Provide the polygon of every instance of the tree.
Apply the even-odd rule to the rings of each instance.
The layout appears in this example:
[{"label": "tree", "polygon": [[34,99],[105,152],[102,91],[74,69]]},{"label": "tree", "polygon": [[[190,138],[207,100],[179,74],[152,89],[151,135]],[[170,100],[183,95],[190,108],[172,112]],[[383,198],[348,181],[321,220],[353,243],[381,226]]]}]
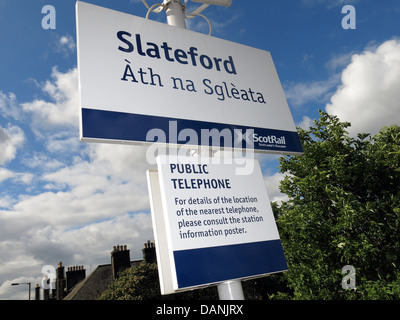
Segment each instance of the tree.
[{"label": "tree", "polygon": [[[387,299],[400,298],[400,274],[399,270],[400,254],[400,127],[396,126],[384,128],[372,138],[367,134],[360,134],[355,138],[350,137],[346,130],[351,124],[347,122],[340,122],[338,118],[320,111],[320,117],[309,130],[299,129],[299,134],[304,150],[304,155],[280,157],[280,171],[286,175],[280,186],[282,192],[289,196],[289,200],[273,206],[289,269],[284,275],[287,287],[281,287],[278,293],[272,294],[274,298],[316,299]],[[352,265],[356,271],[356,290],[344,290],[341,285],[344,275],[340,272],[345,265]]]}]

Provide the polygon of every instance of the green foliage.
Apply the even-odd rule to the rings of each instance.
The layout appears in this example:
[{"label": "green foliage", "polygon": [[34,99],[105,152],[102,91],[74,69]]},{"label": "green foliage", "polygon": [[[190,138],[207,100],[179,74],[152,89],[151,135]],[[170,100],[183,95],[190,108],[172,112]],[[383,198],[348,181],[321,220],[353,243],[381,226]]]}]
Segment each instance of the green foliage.
[{"label": "green foliage", "polygon": [[156,298],[160,295],[160,291],[158,282],[157,265],[143,262],[140,265],[129,268],[122,272],[119,276],[99,298],[101,300],[146,300]]},{"label": "green foliage", "polygon": [[[400,213],[400,127],[394,126],[382,129],[374,138],[366,134],[359,134],[356,139],[349,136],[346,130],[351,124],[340,122],[338,118],[320,111],[320,117],[309,130],[298,129],[305,154],[280,158],[281,172],[287,175],[281,184],[281,191],[289,196],[289,200],[273,207],[290,271],[284,274],[287,286],[280,289],[280,293],[269,296],[274,298],[287,297],[298,299],[379,299],[400,298],[399,291],[400,235],[399,231]],[[344,265],[353,265],[356,270],[356,290],[343,290],[341,284],[342,277],[341,270]]]}]

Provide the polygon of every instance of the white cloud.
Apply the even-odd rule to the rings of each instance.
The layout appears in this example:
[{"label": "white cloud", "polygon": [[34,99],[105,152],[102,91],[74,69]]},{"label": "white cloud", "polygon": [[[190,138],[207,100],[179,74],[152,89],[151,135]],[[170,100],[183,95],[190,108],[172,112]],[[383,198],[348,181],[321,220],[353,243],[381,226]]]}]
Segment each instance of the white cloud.
[{"label": "white cloud", "polygon": [[41,88],[45,93],[49,95],[51,102],[40,99],[25,103],[22,104],[23,110],[32,116],[32,126],[36,133],[40,135],[43,130],[50,130],[70,128],[78,128],[78,107],[79,103],[78,88],[78,74],[76,68],[72,69],[65,73],[60,72],[57,68],[53,68],[52,75],[52,81],[49,80],[44,83]]},{"label": "white cloud", "polygon": [[338,83],[339,75],[335,74],[327,80],[321,81],[314,81],[297,83],[295,84],[291,83],[285,86],[285,94],[290,104],[294,107],[298,107],[305,104],[309,102],[313,102],[320,103],[325,102],[328,100]]},{"label": "white cloud", "polygon": [[100,222],[90,224],[78,229],[72,229],[65,232],[60,236],[60,241],[72,248],[81,248],[74,250],[74,255],[81,258],[78,262],[84,263],[88,263],[87,259],[87,255],[92,256],[93,261],[108,261],[112,245],[121,244],[128,244],[131,251],[131,258],[142,259],[141,250],[145,241],[153,239],[153,235],[151,219],[150,215],[146,213],[137,213],[133,215],[125,214],[114,219],[110,219]]},{"label": "white cloud", "polygon": [[390,40],[373,49],[369,48],[362,53],[353,55],[351,62],[344,70],[341,77],[342,84],[339,88],[333,95],[330,102],[326,106],[326,112],[337,115],[342,121],[347,121],[351,122],[352,126],[348,131],[353,135],[360,132],[377,133],[381,127],[400,123],[400,40]]},{"label": "white cloud", "polygon": [[67,34],[67,35],[61,37],[59,41],[60,45],[69,49],[70,50],[74,50],[75,48],[75,41],[73,37],[71,35]]},{"label": "white cloud", "polygon": [[0,111],[2,116],[7,118],[8,117],[14,118],[15,120],[19,120],[21,117],[21,110],[18,104],[15,94],[11,93],[7,94],[3,93],[0,89]]},{"label": "white cloud", "polygon": [[296,125],[305,130],[309,130],[312,125],[313,125],[313,121],[310,117],[306,116],[303,116],[302,121],[298,124]]},{"label": "white cloud", "polygon": [[16,173],[14,176],[14,180],[17,182],[22,183],[28,185],[31,183],[34,177],[35,176],[31,173]]},{"label": "white cloud", "polygon": [[[7,195],[3,197],[0,197],[0,208],[6,208],[12,206],[12,205],[14,202],[12,198],[8,195]],[[0,170],[0,183],[2,179],[1,176],[1,168]]]},{"label": "white cloud", "polygon": [[14,173],[9,170],[2,168],[0,168],[0,184],[3,180],[4,181],[14,176]]},{"label": "white cloud", "polygon": [[66,231],[49,226],[36,224],[32,227],[20,233],[20,239],[10,237],[5,241],[0,241],[0,266],[0,279],[2,279],[0,289],[0,298],[13,299],[27,299],[27,288],[10,287],[12,282],[32,282],[32,290],[35,283],[40,283],[42,277],[41,270],[44,265],[52,265],[56,267],[58,262],[62,261],[65,266],[80,265],[86,265],[86,275],[99,264],[105,264],[110,263],[110,254],[113,245],[126,244],[130,250],[131,259],[141,259],[143,243],[153,238],[150,214],[144,213],[137,213],[132,215],[128,214],[86,225],[80,228],[74,228]]},{"label": "white cloud", "polygon": [[77,130],[73,131],[61,131],[54,134],[48,134],[46,138],[47,138],[47,142],[46,147],[49,152],[54,153],[68,153],[77,152],[81,149],[82,145],[79,141],[79,136]]},{"label": "white cloud", "polygon": [[[28,285],[25,284],[31,281],[31,299],[34,299],[34,293],[33,289],[35,283],[40,283],[40,279],[31,277],[20,277],[5,281],[0,287],[0,297],[3,296],[10,300],[28,300]],[[25,283],[17,286],[12,286],[11,283]]]},{"label": "white cloud", "polygon": [[[209,20],[211,27],[211,34],[215,36],[216,35],[222,35],[226,29],[237,21],[240,17],[242,13],[229,11],[231,12],[228,19],[222,20],[220,19],[219,10],[225,10],[225,8],[214,7],[214,11],[208,11],[200,12]],[[208,23],[203,17],[199,16],[192,16],[185,20],[186,26],[187,29],[201,33],[208,34],[210,30]],[[194,12],[201,5],[193,2],[191,6],[190,2],[186,12]],[[242,29],[241,32],[245,32]]]},{"label": "white cloud", "polygon": [[335,70],[339,68],[343,68],[347,66],[351,61],[352,56],[356,53],[353,51],[352,51],[344,54],[332,54],[332,55],[330,59],[326,64],[325,67],[329,70],[335,71]]},{"label": "white cloud", "polygon": [[56,37],[54,48],[55,52],[60,53],[65,57],[67,57],[71,54],[75,52],[76,44],[76,42],[74,38],[69,34],[65,34],[65,35]]},{"label": "white cloud", "polygon": [[[50,79],[38,87],[49,97],[26,102],[22,104],[25,115],[23,123],[31,127],[37,139],[31,142],[33,151],[25,150],[20,163],[31,170],[24,172],[16,172],[9,168],[0,168],[0,183],[8,183],[14,188],[21,190],[16,184],[30,185],[33,193],[15,194],[3,189],[0,195],[0,278],[0,298],[9,298],[13,294],[3,285],[19,276],[27,278],[31,276],[40,277],[41,267],[46,264],[54,265],[61,259],[67,265],[109,263],[111,247],[117,244],[127,244],[131,251],[132,258],[140,258],[144,242],[153,238],[147,190],[146,171],[149,167],[146,160],[146,147],[98,144],[88,144],[79,142],[78,133],[78,116],[79,112],[77,76],[76,68],[64,73],[54,68]],[[16,153],[24,141],[23,131],[15,126],[10,125],[5,128],[0,127],[0,144],[3,150],[8,150],[0,154],[0,161],[7,163],[16,157]],[[1,95],[0,100],[7,104],[14,103],[19,108],[16,97]],[[25,259],[25,268],[16,268],[20,263],[21,259]]]},{"label": "white cloud", "polygon": [[[7,249],[1,246],[7,244],[18,249],[8,255],[7,259],[0,259],[4,276],[0,271],[0,279],[9,279],[18,272],[27,277],[40,275],[41,266],[48,264],[55,265],[60,259],[66,265],[84,264],[93,265],[109,263],[111,247],[117,244],[127,244],[131,251],[131,259],[141,259],[141,250],[145,241],[153,239],[151,219],[149,213],[139,211],[148,209],[147,187],[145,181],[145,172],[131,167],[131,172],[122,172],[118,166],[102,156],[98,157],[94,149],[93,158],[90,162],[77,157],[71,166],[55,167],[56,171],[45,173],[41,177],[55,188],[51,191],[43,191],[36,195],[21,196],[17,199],[4,198],[0,199],[0,204],[11,205],[7,210],[0,210],[0,251],[4,253]],[[15,269],[21,257],[25,258],[31,265],[25,269]],[[14,176],[12,172],[0,171],[0,177],[9,178]],[[121,151],[117,152],[122,156],[134,155],[133,151]],[[5,290],[3,296],[0,288],[0,297],[8,297],[9,291]],[[119,156],[114,152],[115,160]]]},{"label": "white cloud", "polygon": [[6,180],[11,179],[15,182],[24,184],[28,184],[27,185],[31,183],[33,178],[34,178],[34,175],[30,173],[16,173],[11,171],[4,168],[0,168],[0,183]]},{"label": "white cloud", "polygon": [[264,177],[264,180],[269,197],[271,202],[277,202],[279,203],[283,201],[287,201],[289,197],[285,194],[281,193],[279,188],[280,184],[280,183],[284,178],[285,175],[281,173],[277,172],[271,176]]},{"label": "white cloud", "polygon": [[[341,71],[351,62],[351,58],[355,54],[353,50],[352,52],[345,53],[343,54],[332,54],[330,59],[325,65],[325,69],[331,74],[328,79],[316,81],[308,81],[296,83],[292,82],[286,83],[284,86],[286,98],[293,107],[297,108],[311,102],[319,104],[324,104],[328,102],[340,83],[341,77]],[[311,58],[314,56],[306,53],[303,56],[302,64],[306,65]]]},{"label": "white cloud", "polygon": [[55,159],[51,158],[45,154],[36,152],[35,151],[32,157],[24,159],[22,161],[26,166],[33,169],[34,168],[39,168],[45,171],[52,171],[64,166],[65,165],[61,162]]},{"label": "white cloud", "polygon": [[0,165],[4,164],[14,159],[16,155],[17,151],[23,144],[25,140],[25,135],[21,128],[14,125],[8,125],[7,129],[0,126]]}]

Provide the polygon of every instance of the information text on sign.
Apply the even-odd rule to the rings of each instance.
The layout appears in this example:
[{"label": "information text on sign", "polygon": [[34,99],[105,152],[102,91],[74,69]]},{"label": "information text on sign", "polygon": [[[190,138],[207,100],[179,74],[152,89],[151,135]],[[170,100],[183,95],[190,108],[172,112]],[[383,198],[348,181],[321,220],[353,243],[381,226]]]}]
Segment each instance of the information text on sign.
[{"label": "information text on sign", "polygon": [[157,160],[164,217],[171,260],[170,268],[175,288],[177,290],[233,279],[252,277],[286,270],[287,266],[280,241],[278,232],[258,162],[253,159],[253,171],[246,175],[237,175],[235,164],[217,164],[207,157],[192,157],[186,158],[159,156]]}]

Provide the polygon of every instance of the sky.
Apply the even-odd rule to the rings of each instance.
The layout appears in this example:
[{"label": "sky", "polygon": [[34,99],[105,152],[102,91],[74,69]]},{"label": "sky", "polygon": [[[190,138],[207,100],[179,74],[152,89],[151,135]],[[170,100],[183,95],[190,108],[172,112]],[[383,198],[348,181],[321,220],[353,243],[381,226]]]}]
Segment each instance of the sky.
[{"label": "sky", "polygon": [[[146,159],[146,147],[135,146],[86,143],[79,141],[79,114],[75,16],[75,0],[0,0],[0,299],[27,299],[27,286],[10,286],[14,282],[32,282],[32,288],[42,280],[42,267],[46,265],[56,266],[60,260],[65,266],[84,265],[88,273],[101,264],[110,263],[110,253],[114,245],[126,244],[130,250],[132,259],[141,259],[143,243],[154,238],[152,229],[146,176],[146,172],[151,166]],[[202,12],[212,22],[213,36],[271,52],[280,79],[296,125],[307,128],[318,115],[318,108],[352,123],[349,133],[354,136],[360,132],[377,133],[381,127],[400,123],[400,2],[395,0],[282,0],[252,1],[234,0],[230,8],[211,6]],[[271,201],[278,201],[286,199],[279,191],[279,182],[283,176],[279,171],[278,156],[262,155],[258,157],[263,169],[264,179]],[[145,18],[147,9],[140,0],[87,0],[87,2]],[[55,29],[44,29],[41,22],[48,12],[42,13],[42,7],[52,5],[55,9]],[[355,10],[355,29],[344,29],[342,23],[348,12],[342,13],[344,5],[352,5]],[[208,33],[208,24],[200,17],[187,21],[187,28],[197,32]],[[151,13],[150,18],[162,22],[166,21],[164,12],[159,14]],[[200,5],[188,0],[188,10],[192,11]],[[156,1],[147,0],[150,5]]]}]

